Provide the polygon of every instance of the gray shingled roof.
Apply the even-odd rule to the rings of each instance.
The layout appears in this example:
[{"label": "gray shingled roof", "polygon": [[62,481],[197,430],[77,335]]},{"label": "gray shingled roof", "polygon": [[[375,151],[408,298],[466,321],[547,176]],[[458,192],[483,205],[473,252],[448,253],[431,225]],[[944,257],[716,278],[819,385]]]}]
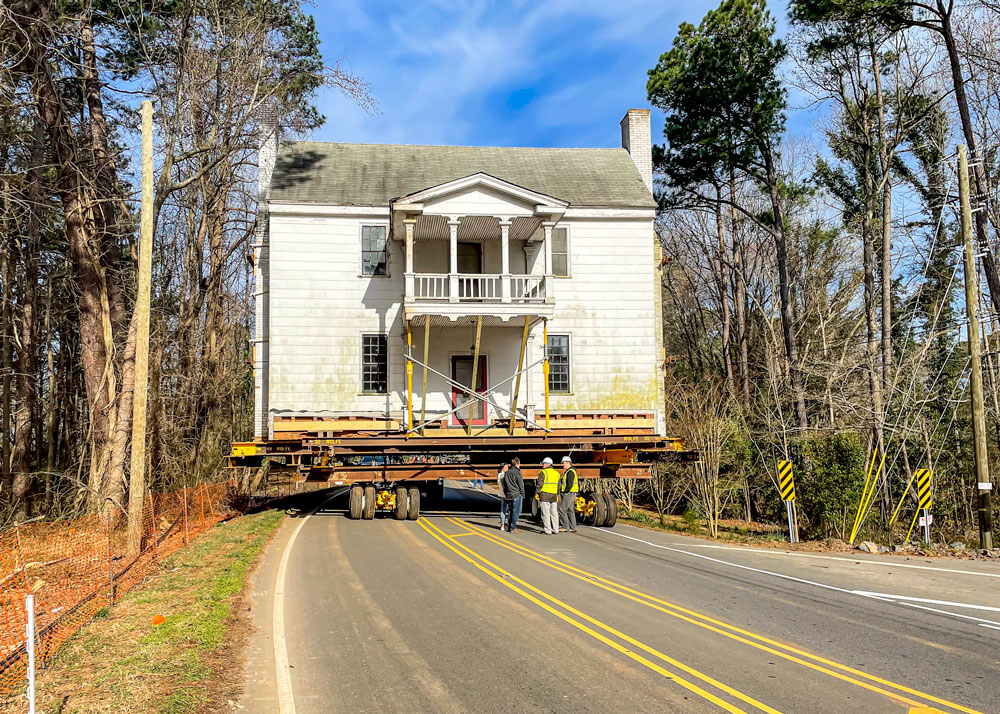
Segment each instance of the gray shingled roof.
[{"label": "gray shingled roof", "polygon": [[650,207],[656,206],[627,151],[623,149],[581,149],[482,147],[360,144],[316,142],[287,142],[279,148],[270,188],[270,200],[280,202],[365,206],[383,206],[393,199],[453,180],[482,172],[511,183],[567,201],[573,206]]}]

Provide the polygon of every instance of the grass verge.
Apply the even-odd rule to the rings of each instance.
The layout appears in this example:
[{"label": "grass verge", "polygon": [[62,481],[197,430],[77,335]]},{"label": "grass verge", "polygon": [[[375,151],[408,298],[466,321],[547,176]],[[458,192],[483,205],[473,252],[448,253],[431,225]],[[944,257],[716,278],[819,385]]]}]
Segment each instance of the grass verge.
[{"label": "grass verge", "polygon": [[[123,596],[110,610],[103,611],[64,646],[38,680],[38,709],[47,713],[94,712],[176,712],[217,711],[228,709],[226,699],[236,697],[242,684],[242,654],[249,626],[245,613],[233,609],[241,602],[245,579],[256,558],[283,518],[283,511],[267,511],[234,519],[215,527],[166,559],[161,569],[145,583]],[[24,707],[11,703],[3,710],[16,712]],[[166,618],[162,624],[152,625],[158,614]]]}]

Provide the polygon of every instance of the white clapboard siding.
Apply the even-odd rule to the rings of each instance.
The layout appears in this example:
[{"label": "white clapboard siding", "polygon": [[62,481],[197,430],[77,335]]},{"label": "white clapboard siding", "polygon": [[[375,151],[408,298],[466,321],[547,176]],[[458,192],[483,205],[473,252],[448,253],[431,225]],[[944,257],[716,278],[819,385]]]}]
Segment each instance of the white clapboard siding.
[{"label": "white clapboard siding", "polygon": [[[405,330],[402,322],[403,268],[402,243],[390,240],[389,277],[361,277],[361,225],[385,223],[385,219],[357,217],[270,215],[268,410],[273,413],[372,412],[401,416],[405,406]],[[569,229],[571,277],[550,279],[547,289],[554,299],[554,313],[548,324],[549,334],[570,334],[572,394],[551,394],[552,410],[656,410],[657,363],[653,225],[651,216],[626,217],[565,218],[558,224]],[[488,382],[494,385],[515,372],[522,324],[519,319],[504,326],[483,328],[481,349],[487,358]],[[390,356],[389,395],[361,395],[361,334],[387,332]],[[431,331],[430,366],[450,376],[451,355],[471,354],[474,337],[471,327],[434,326]],[[487,190],[477,189],[436,202],[434,211],[479,215],[511,210],[510,204]],[[415,241],[415,269],[419,274],[447,272],[448,241]],[[516,242],[510,251],[512,273],[541,272],[542,250]],[[431,374],[428,385],[427,414],[441,414],[450,407],[450,390],[442,379]],[[543,406],[542,372],[540,366],[522,380],[520,405],[530,402],[540,416]],[[499,242],[484,243],[484,272],[500,273]],[[542,329],[539,324],[532,332],[527,361],[541,358]],[[513,386],[508,382],[494,397],[499,404],[508,407]],[[423,327],[414,329],[414,356],[422,356]],[[414,368],[414,388],[419,393],[422,370]],[[413,403],[418,413],[422,404],[417,393]]]}]

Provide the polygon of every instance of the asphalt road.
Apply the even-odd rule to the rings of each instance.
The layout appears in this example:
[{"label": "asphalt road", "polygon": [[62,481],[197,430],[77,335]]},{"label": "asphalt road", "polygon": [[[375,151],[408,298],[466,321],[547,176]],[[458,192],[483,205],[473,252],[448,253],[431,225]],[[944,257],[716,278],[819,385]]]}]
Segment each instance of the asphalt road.
[{"label": "asphalt road", "polygon": [[313,513],[287,519],[254,577],[252,614],[259,629],[250,645],[242,707],[251,712],[421,711],[502,712],[626,711],[835,712],[1000,712],[1000,568],[994,563],[893,556],[797,554],[718,545],[702,540],[619,524],[612,530],[581,527],[580,533],[547,536],[526,522],[517,534],[499,533],[496,497],[466,489],[454,489],[446,512],[427,512],[418,522],[348,520],[343,494]]}]

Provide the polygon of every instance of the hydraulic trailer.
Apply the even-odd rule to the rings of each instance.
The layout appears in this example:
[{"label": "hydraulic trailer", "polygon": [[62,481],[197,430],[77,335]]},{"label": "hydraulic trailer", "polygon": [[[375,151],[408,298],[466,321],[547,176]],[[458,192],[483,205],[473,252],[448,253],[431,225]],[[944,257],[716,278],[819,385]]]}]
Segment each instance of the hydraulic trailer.
[{"label": "hydraulic trailer", "polygon": [[520,428],[512,436],[507,429],[488,429],[476,434],[401,435],[398,431],[357,430],[335,432],[278,432],[281,438],[264,441],[234,443],[228,465],[233,468],[265,469],[269,475],[292,472],[302,479],[327,482],[332,486],[351,485],[348,511],[351,518],[370,519],[380,512],[401,520],[419,518],[422,503],[441,501],[445,480],[471,481],[495,479],[499,466],[516,456],[520,458],[526,486],[525,510],[533,516],[537,513],[533,479],[546,455],[558,462],[562,455],[570,455],[584,487],[577,500],[577,512],[585,524],[611,527],[617,519],[617,501],[593,488],[596,480],[620,478],[650,478],[653,461],[669,459],[687,460],[692,457],[678,439],[664,438],[627,429],[625,434],[616,434],[614,428],[553,430],[539,435]]}]

